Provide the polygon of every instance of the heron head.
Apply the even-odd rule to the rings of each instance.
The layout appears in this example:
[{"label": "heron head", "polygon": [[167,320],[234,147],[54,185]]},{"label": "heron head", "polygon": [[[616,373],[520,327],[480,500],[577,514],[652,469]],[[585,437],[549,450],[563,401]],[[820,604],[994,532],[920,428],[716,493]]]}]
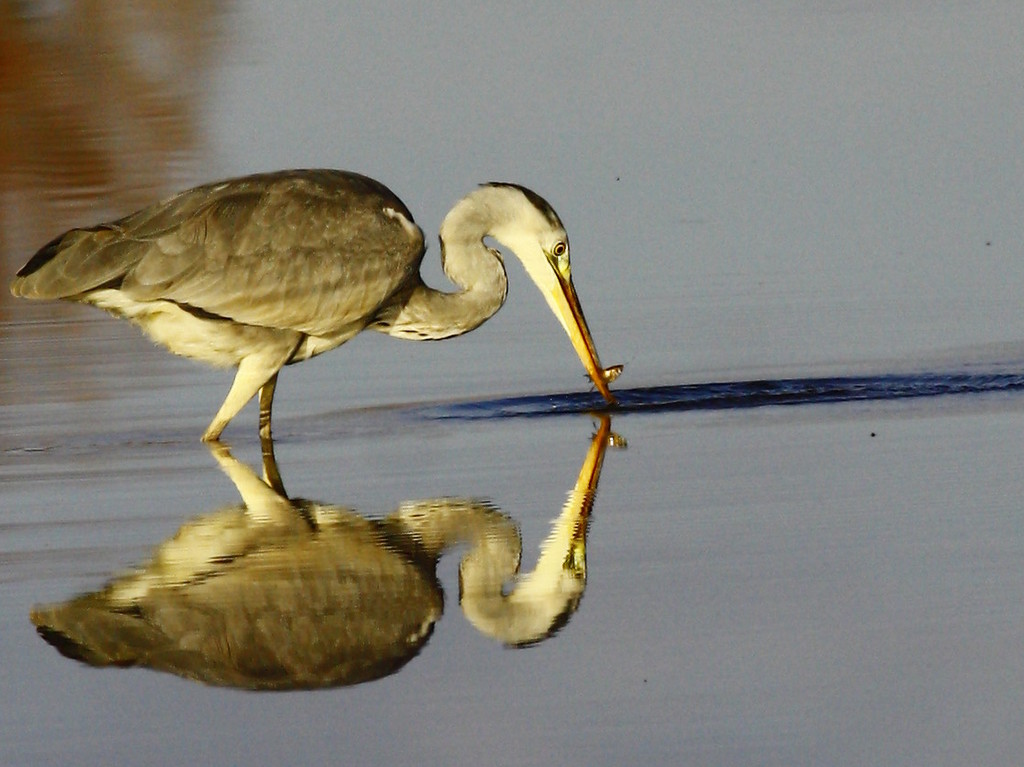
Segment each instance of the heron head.
[{"label": "heron head", "polygon": [[489,234],[515,254],[523,264],[527,273],[540,290],[550,308],[563,326],[591,379],[607,402],[614,404],[616,400],[607,386],[621,371],[621,366],[606,368],[602,366],[572,280],[568,237],[558,215],[544,199],[530,190],[514,184],[486,184],[476,193],[488,197],[487,206],[491,209]]}]

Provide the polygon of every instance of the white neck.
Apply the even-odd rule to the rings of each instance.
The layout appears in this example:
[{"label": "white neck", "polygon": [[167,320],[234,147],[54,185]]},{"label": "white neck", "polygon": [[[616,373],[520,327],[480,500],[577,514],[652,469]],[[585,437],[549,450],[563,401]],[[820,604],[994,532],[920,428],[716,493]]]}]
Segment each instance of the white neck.
[{"label": "white neck", "polygon": [[484,244],[485,237],[493,237],[507,246],[515,244],[512,235],[518,207],[526,201],[516,189],[486,186],[475,191],[458,202],[446,216],[440,228],[441,262],[446,275],[460,290],[448,294],[423,285],[417,287],[397,315],[384,329],[391,335],[420,340],[448,338],[471,331],[493,315],[503,305],[507,291],[507,277],[501,255]]}]

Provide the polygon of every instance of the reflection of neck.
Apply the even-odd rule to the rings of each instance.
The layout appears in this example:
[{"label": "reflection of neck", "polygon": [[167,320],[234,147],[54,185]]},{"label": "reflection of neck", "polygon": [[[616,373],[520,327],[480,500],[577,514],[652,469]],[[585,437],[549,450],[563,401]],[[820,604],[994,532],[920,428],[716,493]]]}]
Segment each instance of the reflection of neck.
[{"label": "reflection of neck", "polygon": [[478,542],[460,564],[461,607],[468,620],[480,631],[508,644],[521,645],[541,640],[559,627],[560,621],[574,611],[586,586],[586,533],[605,451],[611,432],[606,421],[594,438],[576,483],[544,543],[536,566],[532,572],[515,581],[514,587],[506,593],[505,586],[518,572],[521,548],[517,534],[513,550],[508,539],[490,536]]}]

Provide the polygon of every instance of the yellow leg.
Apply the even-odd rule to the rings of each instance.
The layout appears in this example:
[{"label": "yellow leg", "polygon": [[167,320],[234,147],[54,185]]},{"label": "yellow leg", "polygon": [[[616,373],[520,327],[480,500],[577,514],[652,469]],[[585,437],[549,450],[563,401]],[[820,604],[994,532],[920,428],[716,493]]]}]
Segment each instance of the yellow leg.
[{"label": "yellow leg", "polygon": [[270,410],[277,373],[289,358],[294,350],[294,344],[286,348],[276,348],[260,354],[247,356],[240,363],[233,384],[220,408],[201,439],[206,442],[218,440],[223,430],[232,419],[256,393],[260,391],[260,433],[269,435],[270,425]]},{"label": "yellow leg", "polygon": [[266,441],[271,439],[271,413],[273,398],[277,380],[277,371],[262,385],[259,391],[259,433],[262,441]]}]

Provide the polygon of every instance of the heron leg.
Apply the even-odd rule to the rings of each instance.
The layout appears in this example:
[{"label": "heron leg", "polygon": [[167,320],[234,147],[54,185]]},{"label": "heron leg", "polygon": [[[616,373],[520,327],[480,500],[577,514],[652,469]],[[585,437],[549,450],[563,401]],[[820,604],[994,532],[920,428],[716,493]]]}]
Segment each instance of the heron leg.
[{"label": "heron leg", "polygon": [[264,481],[274,490],[283,497],[287,496],[276,460],[270,426],[272,401],[277,379],[277,372],[261,387],[259,394],[260,410],[259,425]]},{"label": "heron leg", "polygon": [[257,392],[260,392],[260,433],[269,436],[270,422],[270,410],[277,373],[291,355],[295,347],[290,347],[285,350],[275,350],[271,353],[247,356],[240,362],[236,376],[226,398],[201,439],[206,442],[218,440],[223,430],[231,420]]},{"label": "heron leg", "polygon": [[271,436],[271,412],[274,393],[276,386],[278,373],[276,372],[259,388],[259,433],[262,441],[270,440]]}]

